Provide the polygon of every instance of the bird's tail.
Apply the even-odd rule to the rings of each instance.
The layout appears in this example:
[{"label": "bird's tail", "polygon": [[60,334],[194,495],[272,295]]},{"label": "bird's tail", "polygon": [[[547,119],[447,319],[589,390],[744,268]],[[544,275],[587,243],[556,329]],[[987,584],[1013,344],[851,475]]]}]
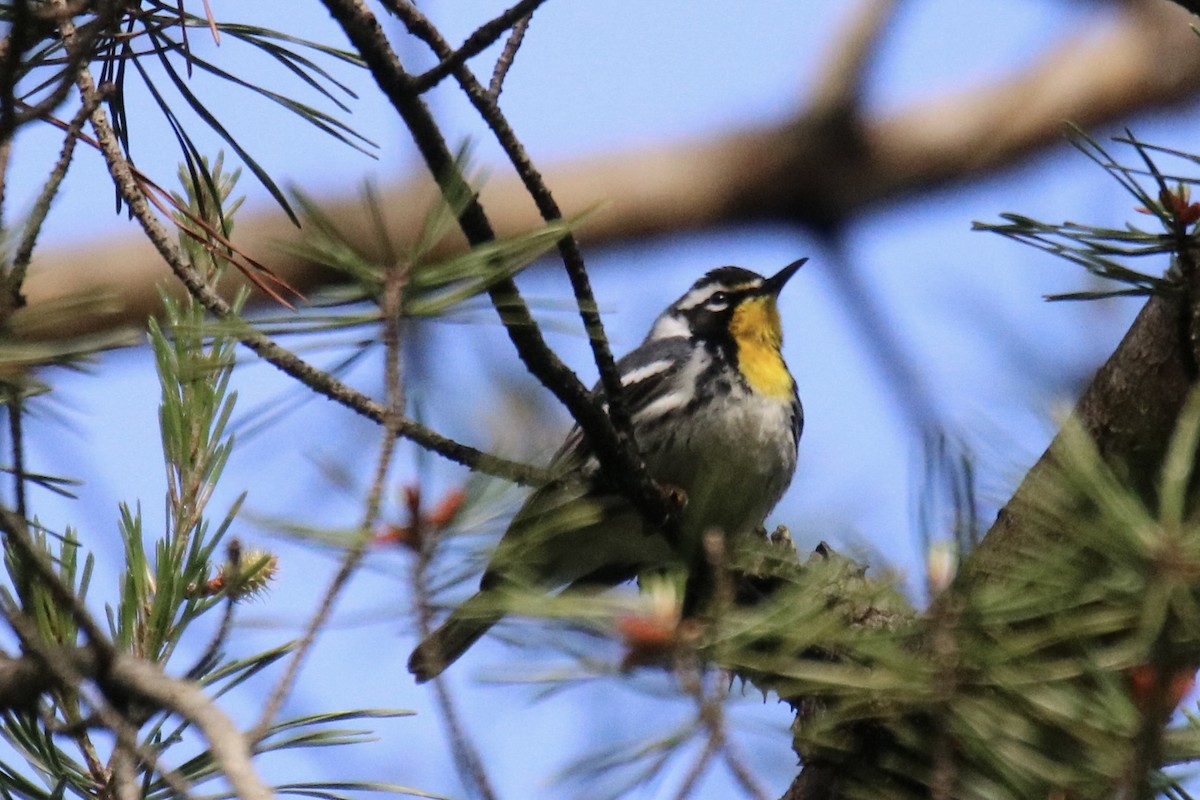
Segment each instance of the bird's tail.
[{"label": "bird's tail", "polygon": [[415,676],[418,683],[423,683],[436,677],[447,667],[455,661],[504,616],[493,596],[489,596],[483,591],[473,596],[453,611],[447,619],[415,648],[408,661],[408,670]]}]

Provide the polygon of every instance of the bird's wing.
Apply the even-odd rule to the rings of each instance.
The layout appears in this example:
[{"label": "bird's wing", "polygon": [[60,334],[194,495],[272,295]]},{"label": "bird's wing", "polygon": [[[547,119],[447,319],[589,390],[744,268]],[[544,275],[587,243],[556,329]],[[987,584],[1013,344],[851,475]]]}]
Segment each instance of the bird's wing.
[{"label": "bird's wing", "polygon": [[[600,551],[624,541],[624,533],[616,537],[615,528],[629,529],[630,540],[638,544],[647,537],[641,532],[642,521],[619,494],[600,488],[596,479],[598,466],[579,428],[573,428],[550,464],[558,478],[534,491],[514,517],[491,560],[480,585],[485,590],[506,581],[527,585],[562,585],[582,578],[594,568],[585,556],[589,548]],[[687,339],[648,340],[617,363],[626,394],[625,398],[636,426],[646,413],[653,415],[655,405],[670,393],[675,375],[686,366],[691,350]],[[638,561],[637,547],[629,547],[631,560]],[[598,385],[592,393],[601,394]]]},{"label": "bird's wing", "polygon": [[[688,339],[677,337],[660,339],[647,339],[640,346],[617,362],[617,367],[624,390],[624,401],[635,426],[642,424],[647,416],[655,415],[657,406],[670,392],[675,384],[674,379],[682,369],[687,369],[693,352]],[[574,426],[551,463],[551,468],[561,474],[569,471],[580,470],[586,473],[594,470],[596,466],[581,430]],[[597,383],[592,390],[593,397],[601,397],[604,391]]]}]

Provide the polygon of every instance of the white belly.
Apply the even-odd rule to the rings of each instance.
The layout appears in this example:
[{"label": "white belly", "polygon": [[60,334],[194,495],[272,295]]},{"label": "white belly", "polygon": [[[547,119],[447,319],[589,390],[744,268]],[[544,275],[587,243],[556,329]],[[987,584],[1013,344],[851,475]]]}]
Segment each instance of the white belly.
[{"label": "white belly", "polygon": [[792,434],[792,402],[758,395],[739,385],[732,387],[730,396],[701,407],[660,435],[664,440],[646,448],[649,471],[660,482],[683,490],[688,495],[683,520],[684,534],[693,541],[709,528],[715,527],[734,534],[758,528],[782,495],[792,477],[796,462],[796,449]]}]

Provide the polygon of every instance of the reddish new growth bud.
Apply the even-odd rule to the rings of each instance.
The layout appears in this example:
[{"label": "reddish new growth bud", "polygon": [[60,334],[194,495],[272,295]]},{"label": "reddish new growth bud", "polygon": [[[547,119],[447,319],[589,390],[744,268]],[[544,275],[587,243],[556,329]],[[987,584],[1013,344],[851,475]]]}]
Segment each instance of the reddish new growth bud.
[{"label": "reddish new growth bud", "polygon": [[616,628],[625,646],[625,654],[620,665],[621,672],[627,672],[635,667],[668,663],[680,649],[697,641],[701,633],[700,624],[694,620],[673,621],[656,614],[631,614],[617,619]]},{"label": "reddish new growth bud", "polygon": [[699,623],[694,620],[682,619],[682,607],[678,587],[674,581],[667,579],[650,579],[644,584],[641,609],[617,617],[614,626],[626,649],[620,667],[623,672],[638,666],[669,663],[680,649],[696,642],[702,633]]},{"label": "reddish new growth bud", "polygon": [[1155,710],[1156,702],[1155,693],[1161,690],[1165,692],[1163,707],[1158,710],[1163,712],[1175,709],[1183,699],[1194,687],[1196,675],[1196,668],[1176,669],[1169,674],[1165,687],[1160,688],[1160,668],[1153,664],[1147,663],[1133,668],[1128,671],[1130,682],[1130,691],[1135,704],[1142,713],[1148,713]]},{"label": "reddish new growth bud", "polygon": [[399,545],[416,550],[420,545],[419,537],[415,535],[415,531],[410,526],[400,525],[385,525],[375,536],[375,544],[380,545],[390,544]]},{"label": "reddish new growth bud", "polygon": [[428,515],[421,514],[421,491],[419,486],[409,485],[404,488],[404,501],[409,517],[409,524],[402,525],[394,524],[385,526],[375,537],[375,544],[397,544],[413,550],[419,550],[429,532],[439,533],[446,529],[453,521],[465,502],[466,494],[463,489],[453,489],[442,498]]},{"label": "reddish new growth bud", "polygon": [[224,591],[227,579],[224,573],[220,573],[197,587],[189,584],[189,593],[195,596],[209,597],[217,595]]},{"label": "reddish new growth bud", "polygon": [[1189,188],[1180,184],[1174,192],[1164,188],[1160,190],[1159,197],[1162,209],[1181,226],[1186,227],[1191,225],[1200,220],[1200,203],[1190,203],[1190,193]]},{"label": "reddish new growth bud", "polygon": [[678,622],[655,614],[628,614],[616,620],[616,629],[623,641],[626,651],[620,667],[623,672],[638,666],[665,662],[674,652],[677,645],[676,637]]},{"label": "reddish new growth bud", "polygon": [[403,488],[405,504],[411,518],[415,519],[420,516],[421,494],[421,490],[419,486],[411,483]]},{"label": "reddish new growth bud", "polygon": [[454,489],[445,494],[427,518],[427,523],[439,531],[447,527],[455,518],[466,500],[466,492],[461,489]]}]

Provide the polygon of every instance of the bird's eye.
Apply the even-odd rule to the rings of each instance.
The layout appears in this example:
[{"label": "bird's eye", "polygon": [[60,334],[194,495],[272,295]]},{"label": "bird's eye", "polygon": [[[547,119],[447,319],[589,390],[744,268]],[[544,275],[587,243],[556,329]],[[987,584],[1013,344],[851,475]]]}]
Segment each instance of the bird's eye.
[{"label": "bird's eye", "polygon": [[724,291],[719,291],[712,294],[705,305],[709,309],[715,311],[723,310],[728,306],[729,300],[729,293]]}]

